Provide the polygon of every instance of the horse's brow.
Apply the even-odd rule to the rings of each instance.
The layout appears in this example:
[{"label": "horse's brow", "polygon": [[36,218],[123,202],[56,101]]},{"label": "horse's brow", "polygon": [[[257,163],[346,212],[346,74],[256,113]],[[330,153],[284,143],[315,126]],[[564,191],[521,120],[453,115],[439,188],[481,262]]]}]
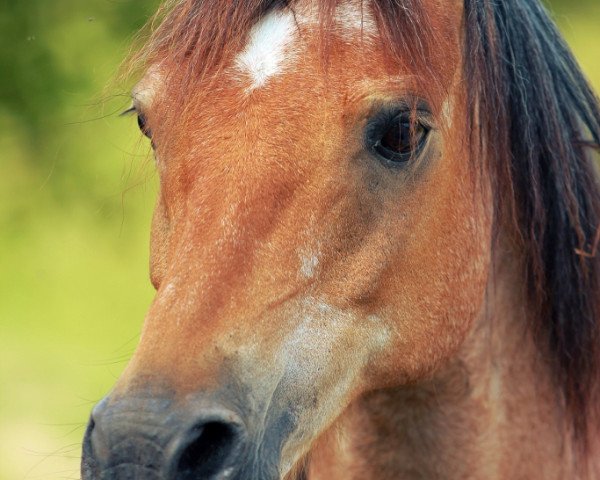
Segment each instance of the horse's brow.
[{"label": "horse's brow", "polygon": [[157,67],[150,67],[141,80],[132,88],[131,95],[134,102],[146,107],[151,105],[162,82],[162,74]]}]

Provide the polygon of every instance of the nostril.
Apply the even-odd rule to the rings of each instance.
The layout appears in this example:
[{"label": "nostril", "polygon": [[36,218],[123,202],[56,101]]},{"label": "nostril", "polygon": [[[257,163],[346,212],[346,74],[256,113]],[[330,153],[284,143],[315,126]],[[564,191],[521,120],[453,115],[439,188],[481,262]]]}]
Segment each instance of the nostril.
[{"label": "nostril", "polygon": [[216,421],[211,421],[193,427],[189,432],[181,447],[179,458],[176,462],[175,470],[177,479],[199,479],[228,478],[227,471],[230,467],[231,460],[240,445],[239,426]]}]

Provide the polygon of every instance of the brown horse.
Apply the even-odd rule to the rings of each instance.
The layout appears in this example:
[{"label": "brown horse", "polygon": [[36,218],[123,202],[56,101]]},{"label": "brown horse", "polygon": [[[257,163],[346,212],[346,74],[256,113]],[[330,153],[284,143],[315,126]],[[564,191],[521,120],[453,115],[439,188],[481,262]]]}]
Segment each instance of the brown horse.
[{"label": "brown horse", "polygon": [[151,279],[158,292],[147,316],[138,349],[114,390],[95,408],[85,437],[82,473],[84,480],[165,479],[345,479],[600,479],[599,399],[600,345],[600,263],[599,259],[600,189],[593,158],[600,141],[600,107],[539,0],[174,0],[162,8],[149,42],[135,58],[147,73],[132,93],[141,131],[152,139],[161,187],[152,228]]}]

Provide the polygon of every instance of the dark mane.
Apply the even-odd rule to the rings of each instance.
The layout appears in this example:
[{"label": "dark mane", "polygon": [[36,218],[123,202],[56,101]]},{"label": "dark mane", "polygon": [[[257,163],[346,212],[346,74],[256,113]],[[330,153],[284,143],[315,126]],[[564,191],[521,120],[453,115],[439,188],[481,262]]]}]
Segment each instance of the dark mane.
[{"label": "dark mane", "polygon": [[[494,181],[497,225],[512,225],[520,238],[520,247],[525,253],[528,294],[533,311],[531,329],[542,353],[549,363],[574,433],[585,448],[590,420],[595,418],[595,390],[600,369],[600,251],[596,253],[600,223],[600,191],[592,150],[600,146],[600,109],[598,101],[569,50],[539,0],[464,0],[464,76],[469,97],[469,120],[475,152],[483,153]],[[237,51],[253,24],[270,10],[293,5],[294,0],[249,0],[242,2],[224,2],[213,0],[172,0],[159,14],[163,20],[138,58],[150,63],[168,56],[176,61],[185,59],[192,73],[217,67],[228,52]],[[372,0],[373,6],[384,40],[395,55],[409,60],[414,68],[422,68],[435,45],[435,30],[429,27],[421,0]],[[337,0],[320,0],[325,26]]]},{"label": "dark mane", "polygon": [[540,2],[528,0],[465,0],[465,76],[471,96],[471,126],[478,128],[479,137],[486,150],[489,166],[496,179],[498,215],[516,224],[526,256],[526,272],[529,297],[535,312],[531,326],[544,356],[549,359],[576,437],[585,441],[586,428],[595,407],[593,397],[599,371],[600,258],[596,253],[600,223],[600,191],[592,150],[600,145],[600,110],[597,99],[583,76],[577,63]]}]

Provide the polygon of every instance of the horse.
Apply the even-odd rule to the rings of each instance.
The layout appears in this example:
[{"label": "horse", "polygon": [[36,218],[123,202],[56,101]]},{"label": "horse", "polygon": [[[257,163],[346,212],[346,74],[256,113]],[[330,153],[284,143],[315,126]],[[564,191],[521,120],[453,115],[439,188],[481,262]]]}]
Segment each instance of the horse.
[{"label": "horse", "polygon": [[166,479],[298,480],[373,479],[600,479],[599,383],[600,361],[600,185],[595,163],[600,142],[600,104],[546,10],[538,0],[169,0],[160,8],[142,47],[133,54],[129,70],[143,72],[131,95],[141,132],[151,139],[160,187],[151,230],[151,280],[156,290],[135,353],[111,392],[94,408],[84,437],[81,470],[83,480]]}]

